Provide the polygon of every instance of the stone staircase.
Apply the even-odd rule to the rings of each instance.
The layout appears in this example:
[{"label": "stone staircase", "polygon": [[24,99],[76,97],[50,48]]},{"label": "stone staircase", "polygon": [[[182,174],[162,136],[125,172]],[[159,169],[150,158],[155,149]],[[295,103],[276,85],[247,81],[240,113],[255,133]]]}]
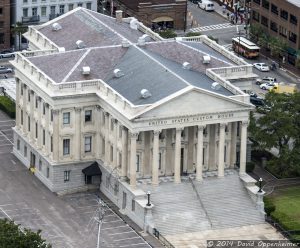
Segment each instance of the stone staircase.
[{"label": "stone staircase", "polygon": [[179,184],[175,184],[171,182],[162,183],[157,187],[143,185],[144,192],[151,191],[151,201],[155,206],[153,210],[153,215],[155,226],[162,235],[171,235],[179,233],[188,233],[211,229],[211,225],[207,217],[205,212],[200,203],[195,192],[192,187],[191,183],[188,180]]},{"label": "stone staircase", "polygon": [[250,197],[239,177],[236,172],[231,175],[228,175],[221,179],[217,178],[207,178],[201,182],[193,181],[193,182],[198,193],[212,225],[212,229],[216,229],[252,225],[265,223],[263,215],[256,209],[255,204]]}]

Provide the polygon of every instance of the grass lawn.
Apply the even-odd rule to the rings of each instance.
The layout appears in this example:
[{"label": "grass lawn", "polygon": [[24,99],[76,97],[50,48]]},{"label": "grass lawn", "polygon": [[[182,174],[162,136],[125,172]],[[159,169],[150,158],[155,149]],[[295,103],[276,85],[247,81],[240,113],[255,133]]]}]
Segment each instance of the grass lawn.
[{"label": "grass lawn", "polygon": [[279,222],[286,230],[299,230],[299,234],[292,237],[300,240],[300,186],[294,186],[290,187],[276,190],[273,194],[267,197],[276,205],[276,209],[271,215],[275,221]]}]

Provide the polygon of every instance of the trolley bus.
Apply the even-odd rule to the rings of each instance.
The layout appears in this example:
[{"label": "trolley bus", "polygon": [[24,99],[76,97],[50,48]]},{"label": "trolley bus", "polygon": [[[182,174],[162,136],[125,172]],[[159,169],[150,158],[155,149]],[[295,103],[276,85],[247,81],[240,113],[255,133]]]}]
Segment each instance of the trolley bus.
[{"label": "trolley bus", "polygon": [[249,59],[256,58],[259,56],[259,52],[260,48],[254,43],[250,41],[243,37],[234,37],[236,38],[232,38],[232,47],[235,52]]}]

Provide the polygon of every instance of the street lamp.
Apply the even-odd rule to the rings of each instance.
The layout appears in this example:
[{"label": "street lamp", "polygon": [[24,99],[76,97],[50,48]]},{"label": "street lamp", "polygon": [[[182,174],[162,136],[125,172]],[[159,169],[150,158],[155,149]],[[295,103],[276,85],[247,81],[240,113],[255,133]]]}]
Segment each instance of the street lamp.
[{"label": "street lamp", "polygon": [[146,206],[150,207],[148,206],[151,206],[150,199],[151,192],[149,191],[148,190],[147,195],[148,201],[146,205]]},{"label": "street lamp", "polygon": [[262,193],[262,183],[263,179],[261,178],[259,178],[259,191],[257,192]]}]

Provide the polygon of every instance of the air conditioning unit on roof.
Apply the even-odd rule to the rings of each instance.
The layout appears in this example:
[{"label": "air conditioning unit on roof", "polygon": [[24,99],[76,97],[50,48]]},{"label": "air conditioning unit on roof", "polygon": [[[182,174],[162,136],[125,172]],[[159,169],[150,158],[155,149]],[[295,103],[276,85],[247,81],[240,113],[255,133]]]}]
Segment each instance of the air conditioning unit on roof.
[{"label": "air conditioning unit on roof", "polygon": [[212,58],[208,55],[204,55],[203,58],[203,64],[209,64],[211,59]]},{"label": "air conditioning unit on roof", "polygon": [[58,23],[53,23],[52,25],[52,29],[53,31],[57,31],[62,29],[62,26]]}]

